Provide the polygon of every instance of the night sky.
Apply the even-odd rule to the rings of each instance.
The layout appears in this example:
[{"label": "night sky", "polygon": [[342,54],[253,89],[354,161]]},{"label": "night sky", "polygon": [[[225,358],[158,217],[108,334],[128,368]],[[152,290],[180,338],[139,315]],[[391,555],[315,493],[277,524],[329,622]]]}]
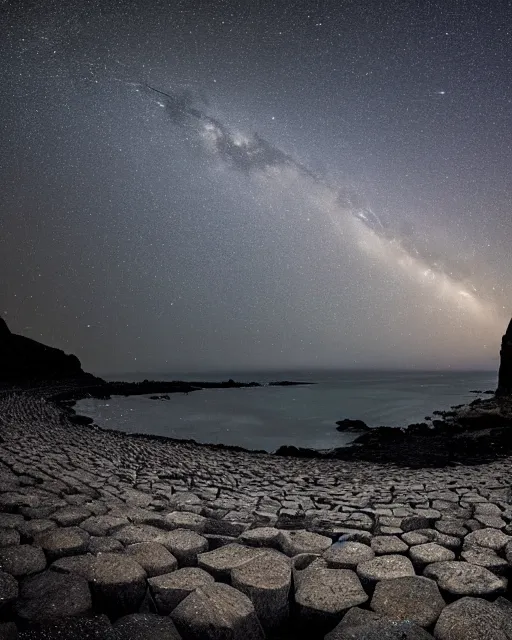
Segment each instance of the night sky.
[{"label": "night sky", "polygon": [[512,4],[505,1],[262,1],[42,1],[4,0],[0,2],[1,125],[0,156],[0,311],[12,330],[72,352],[93,372],[144,372],[311,367],[495,368],[500,339],[512,312]]}]

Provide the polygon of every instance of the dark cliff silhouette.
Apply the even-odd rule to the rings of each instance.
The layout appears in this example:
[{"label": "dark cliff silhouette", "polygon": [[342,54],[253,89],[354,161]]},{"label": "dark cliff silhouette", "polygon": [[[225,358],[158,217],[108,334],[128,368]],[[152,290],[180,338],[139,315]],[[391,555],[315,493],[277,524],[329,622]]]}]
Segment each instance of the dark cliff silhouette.
[{"label": "dark cliff silhouette", "polygon": [[502,339],[500,354],[500,363],[497,394],[500,395],[512,395],[512,319],[509,324],[506,332]]},{"label": "dark cliff silhouette", "polygon": [[4,319],[0,318],[0,383],[29,384],[42,381],[77,380],[92,382],[99,380],[90,374],[85,373],[78,358],[74,355],[65,354],[62,350],[45,345],[29,338],[12,333]]}]

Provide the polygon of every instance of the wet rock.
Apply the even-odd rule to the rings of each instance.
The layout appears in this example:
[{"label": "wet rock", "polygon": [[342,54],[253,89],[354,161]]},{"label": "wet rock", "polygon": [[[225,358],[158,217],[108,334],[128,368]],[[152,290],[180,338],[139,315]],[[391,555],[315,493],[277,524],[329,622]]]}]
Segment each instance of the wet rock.
[{"label": "wet rock", "polygon": [[218,580],[229,580],[231,575],[231,571],[236,568],[257,557],[262,552],[258,549],[252,548],[241,545],[237,543],[232,543],[209,552],[203,553],[198,556],[198,566],[207,571]]},{"label": "wet rock", "polygon": [[371,542],[371,548],[376,555],[398,554],[407,552],[408,548],[407,544],[401,540],[396,536],[375,536]]},{"label": "wet rock", "polygon": [[0,610],[8,606],[14,602],[18,596],[18,583],[16,579],[9,574],[4,572],[0,572]]},{"label": "wet rock", "polygon": [[249,597],[254,606],[257,615],[265,630],[275,630],[286,622],[288,615],[288,601],[291,584],[291,562],[289,558],[276,551],[269,550],[231,571],[231,581],[233,586]]},{"label": "wet rock", "polygon": [[495,604],[480,598],[464,597],[447,606],[442,612],[435,627],[434,633],[436,640],[509,640],[512,636],[512,616]]},{"label": "wet rock", "polygon": [[336,430],[342,432],[352,432],[359,433],[369,431],[370,429],[366,423],[361,420],[355,419],[344,419],[336,422],[337,425]]},{"label": "wet rock", "polygon": [[19,598],[16,604],[16,611],[19,617],[28,623],[40,623],[58,618],[82,615],[88,612],[92,606],[92,602],[88,584],[86,580],[78,575],[62,574],[52,571],[46,571],[38,575],[28,578],[20,584]]},{"label": "wet rock", "polygon": [[180,566],[193,566],[197,565],[197,561],[198,555],[208,551],[208,541],[202,536],[195,532],[184,529],[177,529],[162,534],[158,537],[157,541],[169,550],[176,558]]},{"label": "wet rock", "polygon": [[59,528],[50,530],[37,536],[36,542],[44,551],[50,563],[61,557],[82,554],[86,552],[89,542],[89,534],[78,527],[69,527],[65,528]]},{"label": "wet rock", "polygon": [[371,543],[372,536],[371,532],[365,530],[342,527],[336,527],[339,535],[337,542],[354,541],[359,542],[363,544],[370,545]]},{"label": "wet rock", "polygon": [[417,545],[410,548],[409,554],[414,566],[421,570],[428,564],[445,561],[455,560],[455,553],[449,549],[447,549],[436,543],[426,543],[428,544]]},{"label": "wet rock", "polygon": [[314,571],[306,571],[298,584],[295,594],[295,600],[301,619],[308,622],[328,626],[340,619],[343,614],[352,607],[361,605],[367,601],[368,597],[364,590],[358,577],[353,571],[341,569],[324,569],[320,568]]},{"label": "wet rock", "polygon": [[264,633],[256,615],[254,607],[248,597],[237,590],[225,584],[213,584],[197,589],[184,599],[171,613],[171,617],[184,640],[196,640],[200,638],[206,640],[263,640]]},{"label": "wet rock", "polygon": [[148,577],[152,577],[164,574],[168,574],[177,569],[178,565],[177,559],[162,545],[158,543],[151,542],[147,543],[138,543],[127,547],[125,553],[139,563],[146,572]]},{"label": "wet rock", "polygon": [[281,551],[290,557],[303,553],[317,553],[321,554],[331,546],[332,542],[330,538],[318,534],[303,530],[292,531],[280,531],[278,542]]},{"label": "wet rock", "polygon": [[374,551],[368,546],[359,542],[349,541],[347,542],[338,542],[332,545],[322,556],[330,568],[339,569],[355,569],[361,563],[373,559],[375,555]]},{"label": "wet rock", "polygon": [[28,545],[17,545],[19,546],[6,547],[0,549],[0,570],[8,573],[18,578],[42,571],[46,568],[46,558],[42,548]]},{"label": "wet rock", "polygon": [[498,595],[506,590],[507,583],[506,579],[495,575],[485,568],[465,562],[455,561],[448,561],[431,564],[427,566],[424,571],[424,576],[434,579],[442,590],[452,595],[459,596],[485,596]]},{"label": "wet rock", "polygon": [[377,582],[383,580],[387,580],[415,575],[414,569],[412,563],[407,557],[399,555],[387,555],[377,557],[371,560],[359,564],[357,568],[357,574],[365,587],[367,586],[372,587]]},{"label": "wet rock", "polygon": [[432,580],[417,576],[380,581],[376,586],[371,602],[371,608],[376,612],[395,620],[405,621],[410,620],[422,627],[428,628],[436,622],[445,605],[436,583]]},{"label": "wet rock", "polygon": [[179,603],[191,593],[197,589],[208,585],[214,583],[214,579],[208,572],[196,567],[186,567],[171,573],[155,577],[148,580],[150,590],[158,611],[162,615],[167,615],[171,613]]},{"label": "wet rock", "polygon": [[165,617],[149,613],[136,613],[124,616],[118,619],[114,624],[114,628],[118,635],[120,640],[182,640],[173,622],[169,617]]}]

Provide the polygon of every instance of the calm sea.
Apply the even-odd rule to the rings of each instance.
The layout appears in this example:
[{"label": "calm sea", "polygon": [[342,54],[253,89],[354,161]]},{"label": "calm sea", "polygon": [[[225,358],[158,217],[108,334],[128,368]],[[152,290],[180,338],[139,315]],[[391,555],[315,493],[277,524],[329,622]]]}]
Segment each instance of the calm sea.
[{"label": "calm sea", "polygon": [[303,380],[317,383],[309,386],[203,390],[187,394],[171,394],[168,401],[150,400],[147,396],[115,397],[109,400],[84,399],[76,405],[77,412],[92,417],[97,424],[107,428],[179,438],[191,438],[204,443],[220,443],[273,451],[283,444],[322,449],[345,445],[354,437],[336,431],[336,421],[345,418],[362,419],[370,426],[402,426],[421,421],[435,410],[445,410],[456,404],[466,403],[479,396],[470,390],[492,390],[497,386],[496,372],[335,372],[284,371],[280,372],[231,374],[116,375],[113,379],[134,380],[151,379],[224,380],[230,377],[242,381]]}]

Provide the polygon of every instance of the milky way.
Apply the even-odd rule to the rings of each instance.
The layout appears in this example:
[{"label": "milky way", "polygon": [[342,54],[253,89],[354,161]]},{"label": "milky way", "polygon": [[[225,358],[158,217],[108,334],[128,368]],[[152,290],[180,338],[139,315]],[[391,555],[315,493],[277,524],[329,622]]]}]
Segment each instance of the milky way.
[{"label": "milky way", "polygon": [[98,373],[313,368],[496,369],[500,340],[512,309],[512,115],[510,3],[330,0],[315,2],[163,0],[88,0],[3,0],[0,4],[0,63],[2,67],[0,150],[0,311],[13,330],[76,353],[88,369]]},{"label": "milky way", "polygon": [[435,261],[427,250],[421,248],[411,236],[405,236],[390,225],[384,225],[378,216],[366,202],[364,196],[346,187],[337,187],[329,183],[328,179],[318,174],[257,134],[249,134],[232,131],[228,126],[194,105],[194,97],[190,92],[169,93],[148,85],[140,85],[133,82],[128,85],[155,98],[157,106],[165,108],[171,122],[191,132],[204,143],[204,149],[234,170],[244,173],[259,172],[265,173],[270,180],[277,177],[276,170],[292,170],[303,180],[310,181],[317,187],[324,189],[332,202],[324,207],[335,228],[347,221],[339,218],[346,215],[360,223],[353,226],[350,240],[357,243],[361,251],[377,258],[389,267],[402,270],[424,290],[425,295],[434,296],[443,301],[447,301],[462,313],[466,313],[485,325],[492,327],[501,327],[506,316],[492,297],[478,290],[473,283],[470,276],[463,278],[454,265],[449,272],[444,266],[449,264],[449,260],[438,257]]}]

